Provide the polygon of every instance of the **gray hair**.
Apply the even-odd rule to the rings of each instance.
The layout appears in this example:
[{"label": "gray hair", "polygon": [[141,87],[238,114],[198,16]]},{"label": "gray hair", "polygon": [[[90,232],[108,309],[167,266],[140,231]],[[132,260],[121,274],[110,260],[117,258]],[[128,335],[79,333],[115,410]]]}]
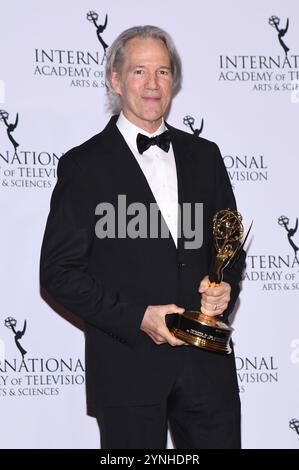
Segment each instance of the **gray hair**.
[{"label": "gray hair", "polygon": [[158,27],[149,25],[132,27],[122,32],[115,40],[108,50],[105,72],[105,80],[108,98],[108,106],[114,115],[121,111],[121,100],[119,95],[112,88],[110,80],[112,72],[116,70],[119,71],[124,59],[124,46],[130,39],[137,38],[145,39],[150,38],[159,39],[163,41],[168,51],[170,58],[172,77],[173,75],[173,93],[176,93],[179,89],[181,85],[182,75],[181,60],[173,41],[169,34],[165,31]]}]

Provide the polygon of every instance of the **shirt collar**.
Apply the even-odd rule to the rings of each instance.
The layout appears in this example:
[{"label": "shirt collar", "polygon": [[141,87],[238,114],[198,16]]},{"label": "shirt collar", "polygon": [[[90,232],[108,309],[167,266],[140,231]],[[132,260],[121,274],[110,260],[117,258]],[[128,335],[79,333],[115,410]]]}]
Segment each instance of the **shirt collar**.
[{"label": "shirt collar", "polygon": [[136,138],[138,133],[141,133],[149,137],[162,134],[167,129],[163,117],[161,124],[158,129],[154,133],[150,133],[138,127],[129,121],[124,115],[122,111],[121,112],[116,123],[119,130],[122,134],[127,142],[130,146],[137,150]]}]

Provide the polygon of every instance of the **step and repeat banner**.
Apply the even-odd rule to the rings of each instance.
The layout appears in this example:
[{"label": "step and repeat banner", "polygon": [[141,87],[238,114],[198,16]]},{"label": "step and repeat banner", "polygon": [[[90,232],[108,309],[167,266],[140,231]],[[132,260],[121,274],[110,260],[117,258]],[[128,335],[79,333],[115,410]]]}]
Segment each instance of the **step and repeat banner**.
[{"label": "step and repeat banner", "polygon": [[116,36],[126,28],[140,24],[152,24],[162,27],[172,35],[181,56],[183,65],[183,87],[173,102],[168,119],[169,123],[188,132],[218,142],[246,227],[253,221],[253,228],[248,244],[248,259],[240,297],[233,320],[235,349],[242,406],[243,448],[299,448],[299,226],[298,184],[299,172],[298,129],[299,123],[299,4],[290,0],[238,2],[233,0],[188,1],[180,2],[153,0],[148,4],[135,0],[117,1],[54,0],[42,2],[36,0],[0,2],[0,202],[1,206],[0,387],[0,447],[5,448],[99,448],[99,433],[95,419],[85,413],[84,330],[71,319],[58,315],[40,296],[38,271],[40,248],[59,158],[69,149],[99,132],[109,119],[105,94],[104,71],[107,50]]}]

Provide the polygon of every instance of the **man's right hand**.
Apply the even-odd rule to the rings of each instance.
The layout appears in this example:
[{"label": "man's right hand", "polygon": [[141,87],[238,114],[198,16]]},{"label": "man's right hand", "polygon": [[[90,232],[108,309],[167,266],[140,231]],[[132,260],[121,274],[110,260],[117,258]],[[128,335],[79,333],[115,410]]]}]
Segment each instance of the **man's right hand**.
[{"label": "man's right hand", "polygon": [[184,309],[173,304],[164,305],[148,306],[145,312],[140,328],[143,331],[157,344],[159,345],[164,343],[168,343],[172,346],[180,346],[187,344],[172,335],[166,325],[165,318],[166,314],[172,314],[177,313],[182,314],[184,311]]}]

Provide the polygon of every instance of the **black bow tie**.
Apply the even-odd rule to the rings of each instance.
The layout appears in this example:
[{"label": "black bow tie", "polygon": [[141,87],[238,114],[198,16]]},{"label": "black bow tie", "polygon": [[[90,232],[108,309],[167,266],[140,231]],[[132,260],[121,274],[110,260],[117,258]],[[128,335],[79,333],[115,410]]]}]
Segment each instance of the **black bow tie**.
[{"label": "black bow tie", "polygon": [[166,152],[168,152],[170,147],[170,135],[168,130],[165,131],[165,132],[159,135],[152,137],[147,137],[147,136],[140,133],[138,133],[136,141],[137,143],[137,147],[140,154],[141,154],[145,151],[152,145],[156,145]]}]

